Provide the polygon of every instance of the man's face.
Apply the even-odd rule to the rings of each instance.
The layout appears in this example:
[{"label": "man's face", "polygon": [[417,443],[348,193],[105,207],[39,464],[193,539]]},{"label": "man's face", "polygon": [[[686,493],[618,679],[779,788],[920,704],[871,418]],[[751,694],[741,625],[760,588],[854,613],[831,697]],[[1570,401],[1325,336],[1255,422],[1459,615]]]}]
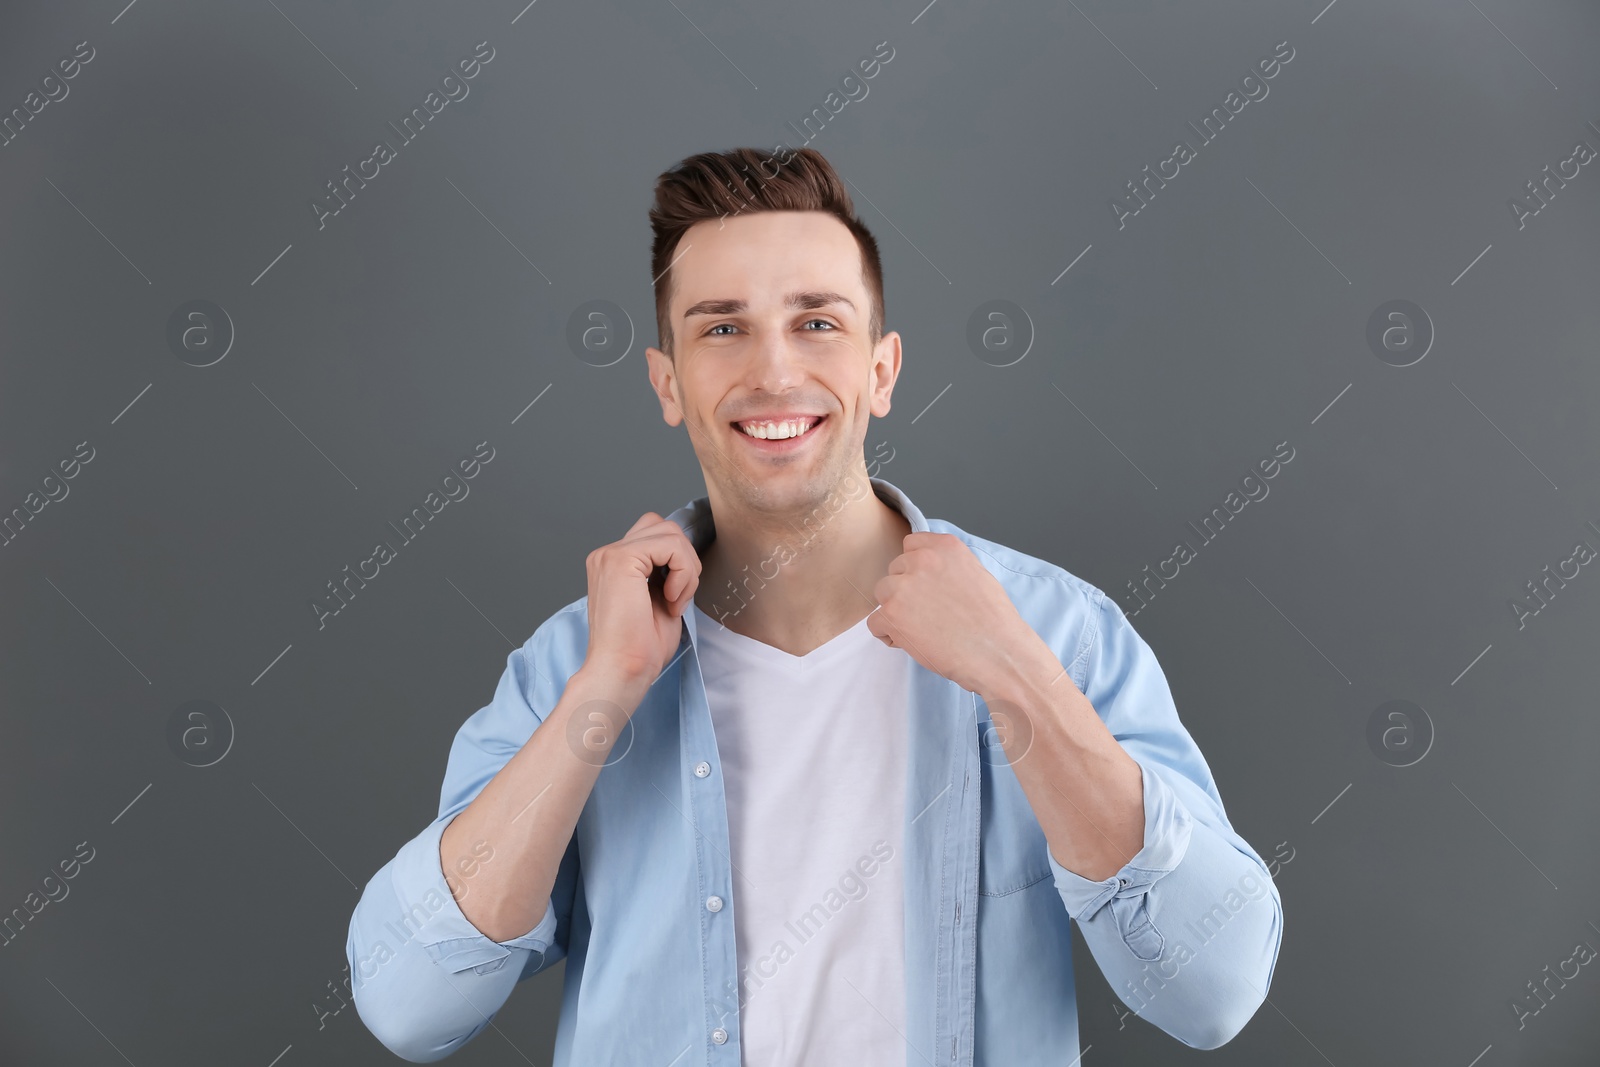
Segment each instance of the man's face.
[{"label": "man's face", "polygon": [[[651,380],[669,426],[684,421],[714,500],[741,501],[746,508],[782,512],[817,505],[853,474],[864,476],[863,444],[870,416],[886,416],[901,357],[899,335],[888,332],[875,347],[869,339],[870,297],[864,281],[859,246],[844,224],[824,212],[764,212],[699,223],[685,233],[674,252],[671,308],[675,361],[656,348],[646,348]],[[789,429],[770,430],[766,440],[753,437],[737,424],[768,419],[814,424],[797,438],[775,439]]]}]

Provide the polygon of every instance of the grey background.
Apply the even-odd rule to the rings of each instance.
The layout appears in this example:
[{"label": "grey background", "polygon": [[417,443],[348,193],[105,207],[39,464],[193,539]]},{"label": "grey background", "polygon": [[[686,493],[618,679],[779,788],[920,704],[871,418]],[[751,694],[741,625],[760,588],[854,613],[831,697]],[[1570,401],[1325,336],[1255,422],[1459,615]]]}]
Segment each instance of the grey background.
[{"label": "grey background", "polygon": [[[97,55],[0,155],[0,512],[9,513],[83,440],[96,455],[1,553],[0,912],[10,913],[84,840],[96,855],[0,954],[0,1062],[24,1064],[356,1064],[394,1062],[349,1009],[324,1017],[359,885],[432,818],[453,732],[491,696],[509,648],[585,589],[583,557],[649,509],[664,513],[704,491],[687,437],[661,423],[641,354],[655,340],[645,215],[655,174],[697,150],[802,143],[791,130],[881,40],[895,56],[812,141],[848,179],[885,255],[888,323],[906,343],[894,410],[868,433],[894,455],[880,471],[933,515],[1062,565],[1136,608],[1125,583],[1152,567],[1280,441],[1296,449],[1269,488],[1133,619],[1157,654],[1237,828],[1277,867],[1287,926],[1269,1003],[1229,1046],[1203,1055],[1126,1015],[1079,940],[1083,1064],[1593,1064],[1600,1056],[1600,966],[1590,964],[1520,1030],[1510,1002],[1583,941],[1600,948],[1595,675],[1600,579],[1589,565],[1521,629],[1508,603],[1582,539],[1600,548],[1596,345],[1600,168],[1591,163],[1520,230],[1506,202],[1581,139],[1600,149],[1600,12],[1593,3],[1432,2],[895,4],[533,3],[110,2],[6,6],[0,17],[0,111],[9,112],[82,39]],[[470,489],[321,631],[308,604],[483,439],[497,451]],[[483,40],[496,52],[469,88],[320,231],[308,205]],[[1122,230],[1108,205],[1284,39],[1296,57]],[[562,967],[519,986],[496,1024],[452,1059],[462,1064],[548,1064]],[[1420,363],[1389,366],[1365,342],[1368,315],[1391,298],[1423,306],[1438,336]],[[167,318],[194,298],[225,307],[237,337],[220,363],[191,367],[167,347]],[[617,303],[638,331],[625,358],[600,369],[567,347],[568,316],[594,298]],[[196,698],[224,707],[237,735],[219,763],[190,767],[166,741],[173,710]],[[1028,357],[1000,369],[965,344],[969,316],[994,298],[1024,308],[1034,334]],[[1436,733],[1422,762],[1395,768],[1367,743],[1368,718],[1390,699],[1420,704]]]}]

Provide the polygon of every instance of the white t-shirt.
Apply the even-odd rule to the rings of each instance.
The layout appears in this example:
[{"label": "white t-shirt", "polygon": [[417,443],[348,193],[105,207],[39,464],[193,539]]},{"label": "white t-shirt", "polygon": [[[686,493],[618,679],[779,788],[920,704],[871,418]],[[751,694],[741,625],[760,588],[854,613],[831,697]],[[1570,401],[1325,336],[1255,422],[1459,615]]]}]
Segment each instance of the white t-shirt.
[{"label": "white t-shirt", "polygon": [[905,1063],[902,841],[907,744],[907,664],[905,651],[887,646],[870,633],[865,620],[800,658],[724,627],[696,605],[699,660],[705,683],[728,804],[743,1063],[747,1067],[830,1067],[845,1063]]}]

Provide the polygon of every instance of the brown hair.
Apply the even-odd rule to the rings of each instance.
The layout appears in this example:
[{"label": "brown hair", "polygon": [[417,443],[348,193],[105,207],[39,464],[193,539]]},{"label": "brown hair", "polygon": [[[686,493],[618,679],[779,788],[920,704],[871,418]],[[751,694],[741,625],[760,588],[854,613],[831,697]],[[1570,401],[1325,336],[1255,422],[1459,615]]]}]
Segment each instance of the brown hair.
[{"label": "brown hair", "polygon": [[874,236],[857,217],[844,182],[822,154],[806,146],[792,151],[781,145],[774,156],[750,147],[692,155],[658,177],[649,216],[654,237],[651,260],[660,348],[671,358],[673,338],[670,310],[673,285],[669,269],[679,240],[692,225],[733,215],[770,211],[822,211],[835,217],[849,229],[860,248],[864,282],[870,298],[869,337],[873,346],[883,337],[884,305],[881,259]]}]

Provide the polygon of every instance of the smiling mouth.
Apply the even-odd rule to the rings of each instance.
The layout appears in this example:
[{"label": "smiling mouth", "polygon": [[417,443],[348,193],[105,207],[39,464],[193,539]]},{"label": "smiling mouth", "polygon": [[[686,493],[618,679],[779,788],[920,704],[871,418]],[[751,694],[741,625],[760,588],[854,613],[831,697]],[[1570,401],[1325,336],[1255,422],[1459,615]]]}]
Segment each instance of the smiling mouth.
[{"label": "smiling mouth", "polygon": [[779,420],[749,420],[729,424],[743,436],[751,440],[769,444],[784,444],[804,439],[826,420],[827,415],[818,415]]}]

